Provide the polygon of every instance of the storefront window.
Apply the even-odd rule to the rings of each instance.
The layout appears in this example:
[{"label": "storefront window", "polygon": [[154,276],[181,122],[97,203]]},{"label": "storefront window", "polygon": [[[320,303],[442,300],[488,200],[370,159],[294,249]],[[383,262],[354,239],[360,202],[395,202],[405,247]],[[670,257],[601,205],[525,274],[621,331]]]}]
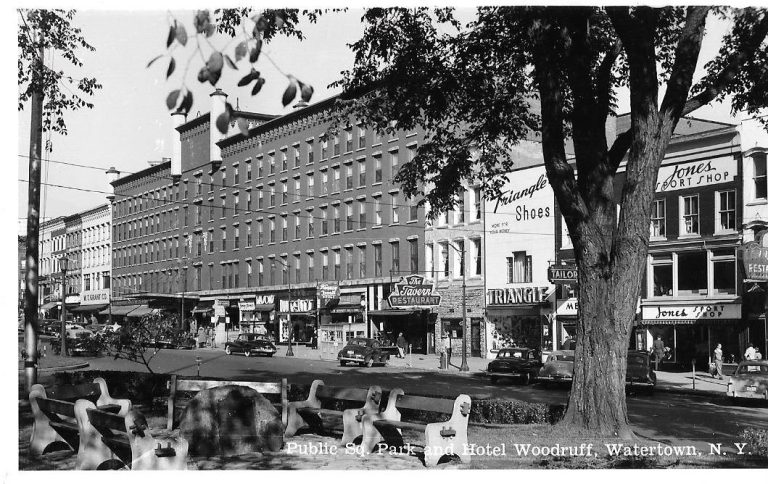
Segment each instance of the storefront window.
[{"label": "storefront window", "polygon": [[678,295],[682,296],[687,295],[707,295],[707,253],[703,252],[683,252],[678,254]]}]

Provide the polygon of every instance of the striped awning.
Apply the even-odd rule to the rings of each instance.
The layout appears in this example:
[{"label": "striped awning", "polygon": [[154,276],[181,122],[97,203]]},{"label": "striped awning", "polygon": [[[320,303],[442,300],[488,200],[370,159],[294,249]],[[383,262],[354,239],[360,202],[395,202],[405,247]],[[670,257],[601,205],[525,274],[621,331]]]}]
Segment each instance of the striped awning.
[{"label": "striped awning", "polygon": [[151,314],[157,310],[150,308],[149,307],[145,305],[140,305],[142,306],[139,306],[134,310],[127,314],[127,316],[132,317],[142,317],[146,315]]},{"label": "striped awning", "polygon": [[[123,305],[119,306],[111,306],[111,314],[114,316],[124,316],[131,312],[139,307],[139,305]],[[102,311],[98,314],[109,314],[109,309]]]}]

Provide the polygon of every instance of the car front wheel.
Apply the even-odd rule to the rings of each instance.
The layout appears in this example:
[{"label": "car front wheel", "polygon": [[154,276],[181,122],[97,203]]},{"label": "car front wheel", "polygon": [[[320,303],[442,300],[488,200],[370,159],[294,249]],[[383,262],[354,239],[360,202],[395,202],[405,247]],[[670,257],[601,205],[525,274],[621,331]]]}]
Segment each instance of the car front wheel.
[{"label": "car front wheel", "polygon": [[251,351],[249,350],[245,350],[244,352],[244,356],[249,357],[251,356]]},{"label": "car front wheel", "polygon": [[231,355],[232,353],[231,347],[230,346],[226,346],[225,348],[225,352],[227,355]]},{"label": "car front wheel", "polygon": [[530,373],[526,373],[522,376],[521,381],[522,385],[529,385],[531,380],[531,376]]},{"label": "car front wheel", "polygon": [[371,368],[373,365],[373,359],[369,357],[365,361],[365,366],[369,368]]},{"label": "car front wheel", "polygon": [[496,376],[491,376],[490,379],[491,384],[496,384],[498,381],[498,377]]},{"label": "car front wheel", "polygon": [[344,360],[340,360],[340,366],[346,366],[346,361]]}]

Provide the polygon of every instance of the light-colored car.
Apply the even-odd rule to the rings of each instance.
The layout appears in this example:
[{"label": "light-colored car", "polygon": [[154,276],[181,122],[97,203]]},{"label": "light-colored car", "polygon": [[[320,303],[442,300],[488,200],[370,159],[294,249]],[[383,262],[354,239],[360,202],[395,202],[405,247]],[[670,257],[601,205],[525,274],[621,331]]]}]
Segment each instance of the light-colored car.
[{"label": "light-colored car", "polygon": [[726,391],[728,397],[735,398],[743,398],[768,400],[768,360],[752,360],[740,362],[734,373],[729,379]]},{"label": "light-colored car", "polygon": [[89,336],[93,336],[93,331],[86,329],[81,325],[77,324],[67,324],[66,326],[67,334],[67,338],[71,338],[73,339],[77,338],[80,334],[85,334]]},{"label": "light-colored car", "polygon": [[537,380],[547,383],[565,383],[569,384],[573,381],[574,357],[574,350],[562,350],[552,352],[539,372]]}]

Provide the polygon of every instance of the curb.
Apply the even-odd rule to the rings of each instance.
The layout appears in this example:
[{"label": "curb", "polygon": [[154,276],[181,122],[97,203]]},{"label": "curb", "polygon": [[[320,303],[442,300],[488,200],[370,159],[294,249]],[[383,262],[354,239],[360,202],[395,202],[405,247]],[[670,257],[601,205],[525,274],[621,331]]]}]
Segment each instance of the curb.
[{"label": "curb", "polygon": [[699,390],[680,388],[672,388],[658,387],[658,386],[653,390],[656,392],[662,392],[676,394],[696,396],[705,396],[716,397],[725,396],[725,391],[721,396],[720,392],[716,392],[707,390]]},{"label": "curb", "polygon": [[[56,367],[51,367],[39,368],[37,369],[38,373],[43,372],[50,372],[65,371],[81,369],[86,368],[90,366],[90,364],[86,362],[87,363],[81,363],[73,365],[60,366]],[[23,369],[20,369],[19,372],[20,373],[24,371]]]}]

